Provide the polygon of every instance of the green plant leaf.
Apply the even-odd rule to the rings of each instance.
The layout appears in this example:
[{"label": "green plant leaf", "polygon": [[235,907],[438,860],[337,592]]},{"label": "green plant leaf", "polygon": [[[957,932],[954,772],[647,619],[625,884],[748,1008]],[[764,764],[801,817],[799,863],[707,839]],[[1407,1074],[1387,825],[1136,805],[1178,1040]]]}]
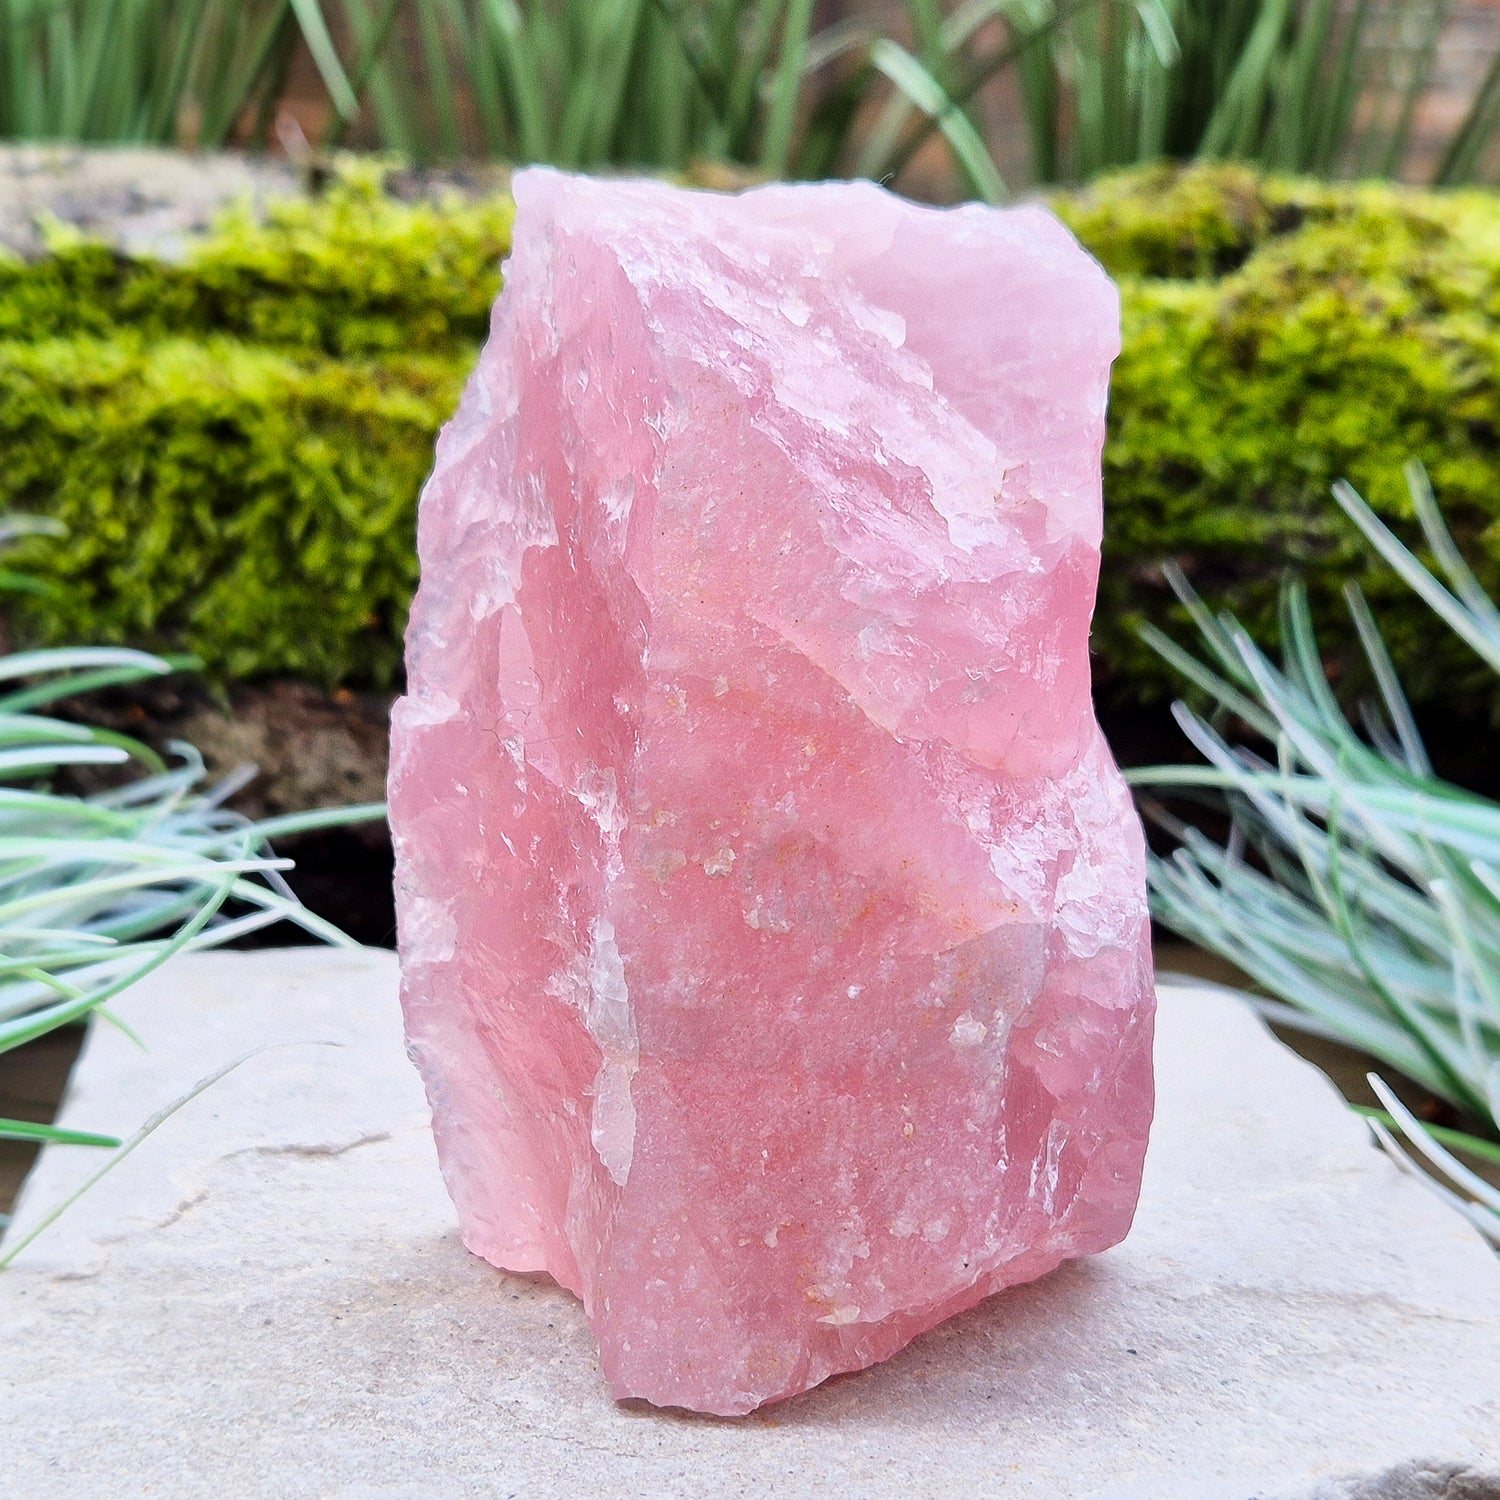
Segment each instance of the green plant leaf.
[{"label": "green plant leaf", "polygon": [[0,1119],[0,1139],[42,1144],[71,1145],[109,1149],[117,1148],[121,1143],[118,1138],[101,1134],[60,1129],[53,1126],[21,1121]]},{"label": "green plant leaf", "polygon": [[[1364,1049],[1500,1132],[1500,866],[1500,806],[1436,779],[1370,608],[1356,587],[1346,595],[1386,716],[1366,715],[1370,738],[1356,735],[1327,683],[1304,590],[1287,585],[1281,611],[1282,661],[1274,665],[1233,621],[1214,618],[1184,589],[1216,672],[1160,637],[1153,637],[1186,676],[1274,743],[1275,760],[1228,742],[1214,725],[1179,707],[1179,723],[1208,763],[1131,772],[1131,782],[1154,793],[1217,792],[1233,822],[1224,847],[1151,804],[1147,807],[1180,843],[1171,859],[1151,858],[1152,909],[1160,922],[1239,965],[1266,989],[1268,1015]],[[1375,551],[1460,636],[1500,672],[1500,618],[1453,542],[1420,469],[1410,468],[1407,480],[1426,540],[1452,587],[1445,587],[1346,484],[1336,488],[1337,501]],[[1373,1078],[1384,1108],[1372,1126],[1405,1170],[1417,1171],[1401,1150],[1404,1141],[1445,1181],[1421,1178],[1500,1246],[1500,1194],[1474,1176]]]},{"label": "green plant leaf", "polygon": [[883,39],[872,47],[871,58],[873,66],[886,75],[916,108],[937,122],[975,194],[987,203],[999,203],[1007,197],[1005,184],[978,132],[937,80],[917,59],[893,42]]}]

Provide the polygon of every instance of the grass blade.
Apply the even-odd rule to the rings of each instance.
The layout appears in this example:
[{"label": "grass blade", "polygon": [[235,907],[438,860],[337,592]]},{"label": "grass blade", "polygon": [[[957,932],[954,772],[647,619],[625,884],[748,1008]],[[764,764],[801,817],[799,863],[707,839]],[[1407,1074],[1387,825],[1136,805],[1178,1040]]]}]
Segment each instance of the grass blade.
[{"label": "grass blade", "polygon": [[916,58],[893,42],[883,39],[876,43],[871,52],[871,63],[889,79],[914,106],[938,124],[974,193],[985,202],[995,204],[1004,201],[1007,196],[1005,184],[978,132],[939,83]]}]

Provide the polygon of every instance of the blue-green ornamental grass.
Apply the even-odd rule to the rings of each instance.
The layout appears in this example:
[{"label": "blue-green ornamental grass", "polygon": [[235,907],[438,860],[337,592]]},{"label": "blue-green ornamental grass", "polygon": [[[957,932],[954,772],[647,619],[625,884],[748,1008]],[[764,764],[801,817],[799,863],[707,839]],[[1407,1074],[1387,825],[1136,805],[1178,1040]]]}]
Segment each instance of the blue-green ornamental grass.
[{"label": "blue-green ornamental grass", "polygon": [[[1197,658],[1154,629],[1146,632],[1153,647],[1214,706],[1208,718],[1179,702],[1177,719],[1208,765],[1143,768],[1129,777],[1137,787],[1225,802],[1233,818],[1227,845],[1164,817],[1181,842],[1170,858],[1151,858],[1153,914],[1176,933],[1232,961],[1265,991],[1259,1007],[1269,1019],[1363,1049],[1493,1131],[1494,1139],[1425,1127],[1372,1075],[1384,1111],[1367,1111],[1377,1132],[1405,1166],[1398,1133],[1452,1185],[1419,1173],[1500,1248],[1500,1192],[1465,1166],[1447,1147],[1500,1163],[1500,805],[1437,779],[1370,610],[1353,584],[1347,599],[1379,699],[1362,707],[1363,734],[1356,733],[1328,685],[1303,590],[1289,583],[1282,601],[1283,661],[1273,664],[1231,615],[1212,615],[1177,572],[1173,583],[1199,629],[1207,659]],[[1427,547],[1447,583],[1439,580],[1345,483],[1335,487],[1337,501],[1379,555],[1484,663],[1500,675],[1500,614],[1454,546],[1421,467],[1412,464],[1406,474]],[[1229,742],[1223,731],[1233,718],[1271,747],[1265,754]]]},{"label": "blue-green ornamental grass", "polygon": [[[274,857],[270,841],[276,837],[381,817],[382,805],[316,811],[253,822],[223,806],[239,779],[204,792],[204,764],[190,745],[175,744],[171,766],[145,745],[113,732],[45,715],[46,707],[85,692],[137,682],[179,670],[182,663],[119,647],[35,650],[0,657],[0,1053],[94,1014],[112,1022],[108,1002],[176,954],[214,947],[279,921],[290,921],[315,939],[350,947],[350,939],[303,906],[282,878],[291,861]],[[165,1115],[152,1119],[129,1141],[0,1118],[0,1139],[116,1148],[103,1170],[139,1142]],[[69,796],[50,788],[52,778],[69,767],[133,768],[138,774],[92,796]],[[14,519],[0,524],[0,541],[44,528],[41,522]],[[0,1255],[2,1268],[28,1243],[33,1234]],[[8,577],[0,581],[25,587],[26,580]]]}]

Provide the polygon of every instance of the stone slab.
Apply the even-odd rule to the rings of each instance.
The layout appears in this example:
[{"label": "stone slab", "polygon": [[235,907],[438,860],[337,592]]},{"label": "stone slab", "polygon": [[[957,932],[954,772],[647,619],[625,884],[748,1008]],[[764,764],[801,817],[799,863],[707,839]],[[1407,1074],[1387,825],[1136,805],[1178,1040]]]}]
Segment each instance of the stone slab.
[{"label": "stone slab", "polygon": [[[1163,987],[1158,1059],[1161,1098],[1137,1228],[1121,1248],[995,1298],[916,1342],[888,1363],[736,1422],[611,1403],[578,1305],[545,1281],[502,1275],[463,1252],[435,1165],[422,1094],[402,1051],[391,954],[302,950],[182,958],[117,1005],[149,1050],[95,1025],[63,1111],[69,1125],[123,1132],[230,1060],[246,1060],[181,1109],[0,1276],[0,1426],[7,1497],[346,1497],[352,1500],[445,1500],[449,1497],[696,1496],[1044,1497],[1051,1500],[1475,1500],[1500,1496],[1500,1266],[1469,1229],[1382,1158],[1321,1076],[1279,1044],[1225,991]],[[50,1148],[27,1185],[16,1221],[21,1231],[98,1160],[82,1150]]]},{"label": "stone slab", "polygon": [[92,149],[60,144],[0,146],[0,247],[30,259],[43,253],[47,241],[41,225],[49,218],[109,243],[125,254],[178,259],[188,243],[233,202],[244,200],[260,205],[274,198],[296,197],[302,190],[299,172],[287,163],[231,154],[198,154],[145,148]]},{"label": "stone slab", "polygon": [[[47,253],[49,220],[67,226],[128,256],[179,260],[229,206],[243,204],[262,215],[275,201],[304,196],[330,162],[295,164],[285,159],[234,152],[200,152],[128,146],[80,146],[63,143],[0,144],[0,251],[33,260]],[[390,167],[383,176],[385,191],[400,199],[441,201],[453,196],[476,198],[507,190],[510,173],[504,166],[477,163],[453,168]]]}]

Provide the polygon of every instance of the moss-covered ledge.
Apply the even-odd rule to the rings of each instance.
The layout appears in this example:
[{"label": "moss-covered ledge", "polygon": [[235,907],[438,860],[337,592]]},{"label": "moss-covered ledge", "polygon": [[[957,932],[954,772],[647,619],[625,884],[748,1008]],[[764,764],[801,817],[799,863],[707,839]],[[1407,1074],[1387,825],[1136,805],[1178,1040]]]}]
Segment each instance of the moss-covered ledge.
[{"label": "moss-covered ledge", "polygon": [[1156,565],[1162,556],[1178,559],[1204,593],[1231,606],[1266,640],[1274,639],[1276,584],[1288,567],[1305,574],[1327,644],[1349,660],[1352,635],[1340,595],[1346,578],[1358,577],[1372,598],[1414,695],[1460,703],[1494,691],[1477,662],[1391,574],[1374,566],[1327,493],[1335,478],[1347,477],[1399,528],[1413,515],[1401,472],[1408,457],[1425,462],[1456,534],[1487,587],[1500,588],[1500,196],[1480,191],[1442,195],[1382,185],[1332,185],[1262,178],[1241,167],[1136,171],[1059,202],[1056,208],[1121,283],[1125,345],[1114,376],[1105,464],[1107,549],[1094,643],[1108,674],[1139,694],[1171,682],[1134,633],[1139,621],[1175,614]]},{"label": "moss-covered ledge", "polygon": [[[171,257],[53,228],[47,253],[0,263],[0,511],[45,510],[69,524],[70,540],[31,542],[19,561],[50,589],[11,608],[13,628],[29,638],[121,640],[196,652],[220,677],[294,676],[378,687],[399,678],[401,628],[414,579],[414,505],[437,428],[450,412],[484,331],[510,229],[510,202],[499,195],[393,197],[375,169],[359,168],[312,196],[233,210]],[[1500,197],[1262,179],[1241,168],[1149,169],[1107,180],[1054,206],[1121,282],[1126,343],[1115,373],[1106,461],[1106,559],[1094,641],[1106,685],[1136,696],[1166,691],[1170,679],[1134,633],[1141,619],[1174,616],[1157,564],[1176,557],[1204,590],[1272,637],[1275,584],[1287,566],[1305,571],[1331,648],[1350,639],[1339,594],[1346,575],[1362,573],[1417,694],[1480,695],[1484,679],[1424,609],[1367,562],[1326,492],[1346,474],[1397,524],[1410,517],[1399,470],[1411,455],[1426,461],[1460,540],[1488,585],[1500,589]]]},{"label": "moss-covered ledge", "polygon": [[16,562],[47,588],[10,609],[18,633],[42,641],[91,639],[189,650],[222,679],[280,675],[382,686],[398,677],[405,615],[415,581],[414,507],[438,427],[452,411],[485,330],[508,244],[513,205],[503,196],[402,201],[385,192],[375,167],[343,173],[317,195],[234,203],[176,256],[130,254],[115,243],[52,224],[46,254],[0,262],[0,510],[44,511],[67,525],[68,539],[24,546]]}]

